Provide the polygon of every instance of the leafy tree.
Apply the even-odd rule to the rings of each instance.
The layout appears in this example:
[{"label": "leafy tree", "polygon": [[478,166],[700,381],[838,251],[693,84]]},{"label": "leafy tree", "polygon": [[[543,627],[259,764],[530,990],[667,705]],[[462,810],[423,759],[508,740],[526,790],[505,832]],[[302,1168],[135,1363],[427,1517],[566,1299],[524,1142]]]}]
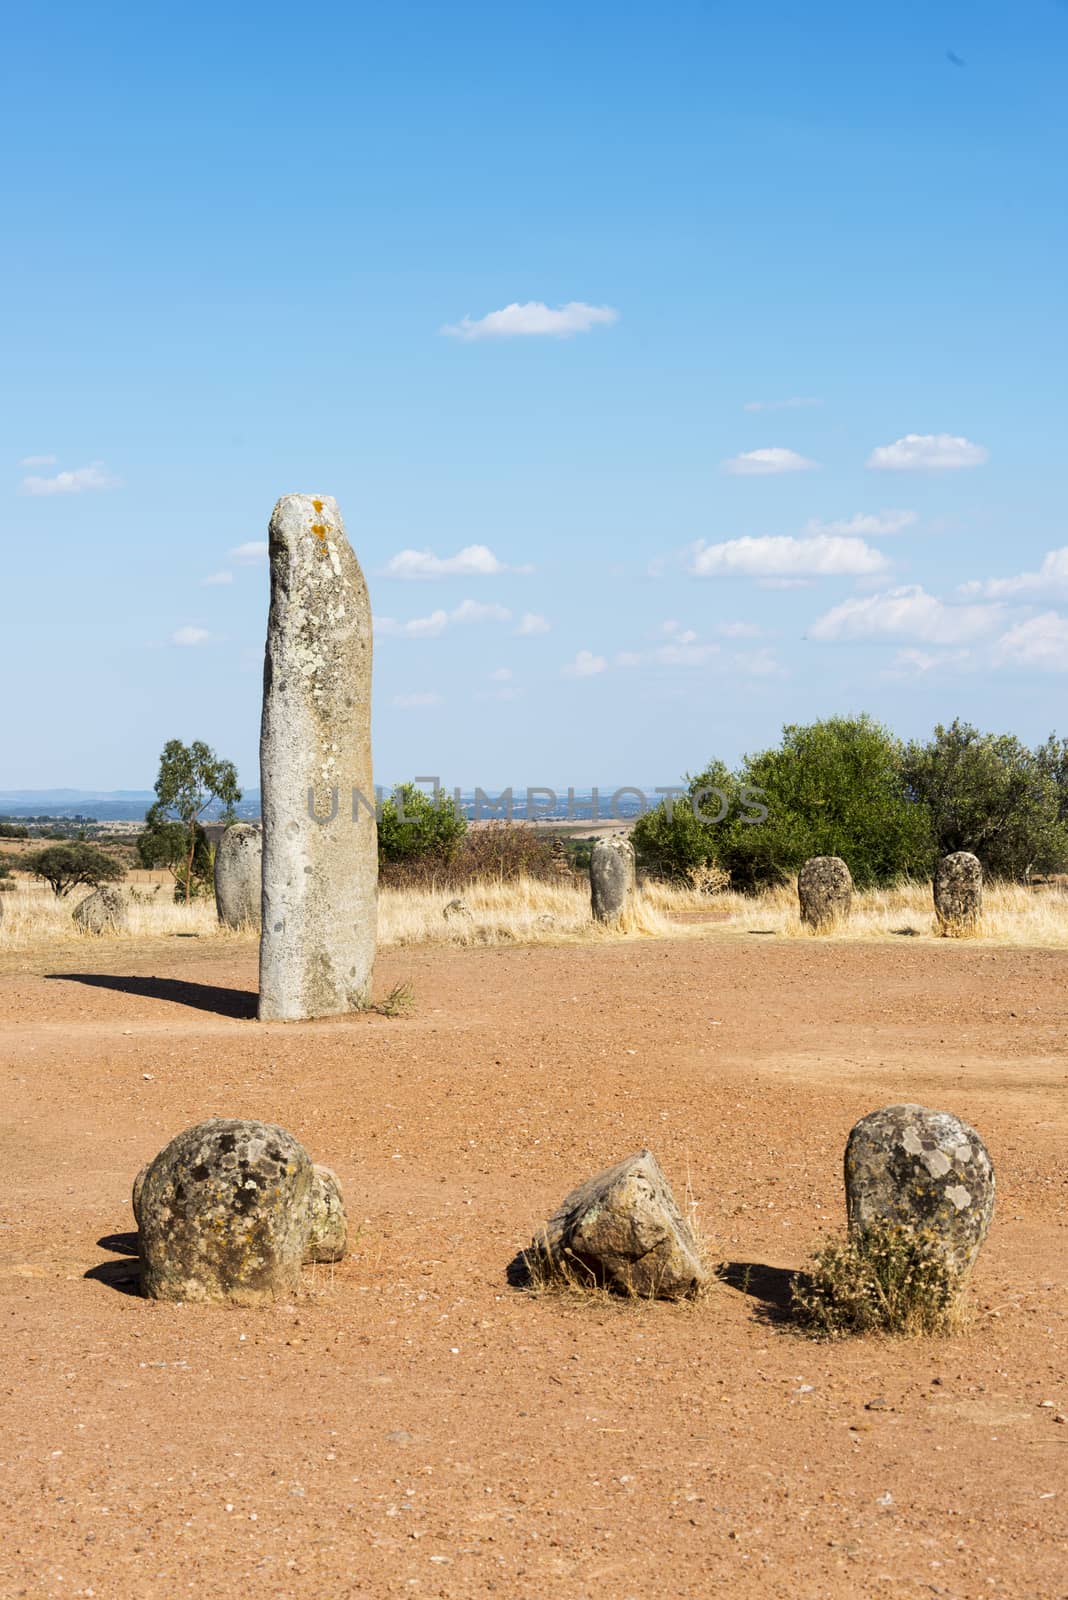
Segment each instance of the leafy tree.
[{"label": "leafy tree", "polygon": [[65,896],[73,888],[81,884],[96,887],[103,883],[122,879],[125,875],[123,866],[112,857],[96,847],[83,842],[51,845],[32,854],[25,860],[25,865],[34,875],[47,881],[57,896]]},{"label": "leafy tree", "polygon": [[1058,870],[1068,859],[1068,750],[1053,737],[1035,753],[1014,736],[984,733],[956,719],[948,728],[938,725],[928,744],[910,743],[904,763],[910,791],[930,811],[938,854],[967,849],[979,858],[987,874],[1020,879],[1031,870]]},{"label": "leafy tree", "polygon": [[453,859],[466,833],[467,823],[454,798],[441,791],[433,797],[409,782],[396,787],[393,798],[383,800],[378,823],[378,848],[380,864],[391,864],[431,856],[444,865]]},{"label": "leafy tree", "polygon": [[[176,897],[186,898],[184,881],[178,881],[185,868],[188,849],[188,831],[182,822],[166,819],[157,802],[146,814],[146,826],[136,840],[138,859],[142,867],[148,869],[169,868],[176,878]],[[214,853],[202,826],[198,822],[192,869],[192,886],[194,894],[212,881]]]},{"label": "leafy tree", "polygon": [[210,805],[219,800],[225,807],[224,817],[230,821],[241,795],[234,763],[218,757],[207,744],[197,740],[187,747],[180,740],[170,740],[163,748],[155,789],[158,799],[145,816],[150,830],[168,821],[176,821],[184,831],[183,855],[178,866],[181,876],[182,897],[188,901],[194,896],[193,878],[200,818]]},{"label": "leafy tree", "polygon": [[632,831],[631,838],[641,865],[660,875],[672,878],[686,878],[696,869],[720,860],[737,826],[741,808],[738,783],[722,762],[713,760],[703,772],[694,776],[688,775],[686,795],[670,797],[638,819]]}]

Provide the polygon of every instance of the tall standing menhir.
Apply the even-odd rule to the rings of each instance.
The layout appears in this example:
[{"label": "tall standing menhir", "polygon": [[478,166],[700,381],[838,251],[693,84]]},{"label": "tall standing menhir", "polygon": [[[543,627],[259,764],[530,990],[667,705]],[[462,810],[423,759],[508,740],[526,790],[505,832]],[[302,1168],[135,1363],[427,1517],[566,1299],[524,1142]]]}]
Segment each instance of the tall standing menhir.
[{"label": "tall standing menhir", "polygon": [[259,1012],[260,1020],[299,1020],[357,1010],[369,1001],[376,944],[377,844],[375,819],[365,806],[354,816],[353,791],[373,802],[370,726],[372,626],[367,587],[334,498],[293,494],[278,500],[269,527],[271,595],[266,647],[260,753],[263,836],[263,880]]}]

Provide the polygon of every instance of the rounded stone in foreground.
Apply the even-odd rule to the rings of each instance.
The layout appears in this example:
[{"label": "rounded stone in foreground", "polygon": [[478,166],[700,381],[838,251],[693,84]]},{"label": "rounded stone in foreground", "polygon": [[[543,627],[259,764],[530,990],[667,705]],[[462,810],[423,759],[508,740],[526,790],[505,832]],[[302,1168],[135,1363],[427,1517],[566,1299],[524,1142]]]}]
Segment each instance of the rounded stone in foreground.
[{"label": "rounded stone in foreground", "polygon": [[252,1306],[296,1291],[310,1229],[309,1203],[314,1181],[311,1159],[301,1144],[282,1128],[256,1121],[215,1118],[185,1130],[154,1158],[135,1183],[134,1206],[139,1226],[142,1286],[148,1297],[179,1302],[228,1301]]},{"label": "rounded stone in foreground", "polygon": [[442,914],[445,920],[473,921],[473,915],[466,903],[463,899],[458,897],[451,900],[444,906]]},{"label": "rounded stone in foreground", "polygon": [[622,915],[636,880],[634,848],[629,839],[617,837],[596,840],[592,847],[589,867],[592,911],[595,920],[606,922],[618,919]]},{"label": "rounded stone in foreground", "polygon": [[217,911],[220,924],[233,929],[259,925],[261,914],[262,882],[262,831],[258,826],[240,822],[229,825],[216,848],[214,868],[214,885]]},{"label": "rounded stone in foreground", "polygon": [[970,1270],[990,1225],[995,1199],[995,1177],[989,1153],[977,1132],[956,1116],[910,1103],[885,1107],[866,1116],[854,1126],[847,1141],[844,1166],[849,1231],[861,1234],[878,1221],[893,1222],[915,1231],[928,1231],[939,1243],[949,1263],[960,1275]]},{"label": "rounded stone in foreground", "polygon": [[830,931],[838,923],[847,919],[851,908],[853,885],[851,874],[845,861],[836,856],[821,856],[808,859],[801,868],[798,878],[798,889],[800,916],[803,924],[817,931]]},{"label": "rounded stone in foreground", "polygon": [[975,855],[966,851],[957,851],[942,857],[936,869],[933,888],[935,908],[940,932],[946,936],[962,936],[975,931],[981,921],[983,875],[981,863]]},{"label": "rounded stone in foreground", "polygon": [[305,1262],[337,1262],[344,1258],[347,1246],[348,1228],[339,1179],[332,1170],[317,1163],[313,1168],[313,1179],[308,1202],[308,1212],[310,1225],[303,1256]]},{"label": "rounded stone in foreground", "polygon": [[72,914],[75,925],[83,932],[94,934],[117,932],[125,929],[128,924],[128,909],[125,897],[119,889],[111,885],[101,885],[76,906]]}]

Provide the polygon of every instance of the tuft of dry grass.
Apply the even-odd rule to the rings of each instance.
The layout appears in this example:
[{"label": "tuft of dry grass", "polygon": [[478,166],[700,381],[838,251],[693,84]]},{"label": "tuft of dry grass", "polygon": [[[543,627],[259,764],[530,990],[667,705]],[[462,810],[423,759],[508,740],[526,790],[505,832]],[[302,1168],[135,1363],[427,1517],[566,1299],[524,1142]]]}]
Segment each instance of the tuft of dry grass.
[{"label": "tuft of dry grass", "polygon": [[897,1223],[882,1222],[842,1239],[828,1241],[815,1253],[811,1269],[794,1277],[791,1293],[791,1311],[794,1322],[815,1338],[828,1339],[876,1333],[907,1337],[949,1335],[959,1331],[964,1323],[962,1279],[946,1256],[942,1241],[929,1230],[914,1230]]}]

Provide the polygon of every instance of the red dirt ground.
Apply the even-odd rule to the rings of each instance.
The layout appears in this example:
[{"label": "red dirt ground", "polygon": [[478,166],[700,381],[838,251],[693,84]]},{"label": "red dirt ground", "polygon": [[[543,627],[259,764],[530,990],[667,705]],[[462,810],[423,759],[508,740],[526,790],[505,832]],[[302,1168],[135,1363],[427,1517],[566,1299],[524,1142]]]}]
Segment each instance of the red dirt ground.
[{"label": "red dirt ground", "polygon": [[[1068,953],[753,940],[395,952],[380,960],[379,990],[411,978],[418,1003],[413,1017],[262,1026],[250,1020],[255,957],[176,939],[148,946],[86,941],[0,977],[0,1318],[5,1331],[0,1436],[0,1595],[165,1599],[197,1592],[228,1597],[493,1596],[505,1600],[698,1600],[721,1591],[759,1597],[1058,1597],[1068,1593],[1068,1325],[1066,1195]],[[873,1107],[908,1098],[960,1113],[985,1135],[999,1172],[996,1221],[976,1274],[973,1329],[953,1341],[809,1343],[767,1321],[768,1307],[825,1231],[842,1225],[841,1153],[850,1124]],[[141,1164],[183,1127],[214,1113],[280,1121],[341,1175],[356,1236],[344,1265],[310,1270],[298,1301],[257,1312],[149,1303],[130,1293],[129,1184]],[[508,1260],[575,1181],[646,1143],[659,1155],[683,1203],[689,1183],[711,1259],[752,1264],[747,1291],[722,1285],[696,1307],[530,1296],[507,1286]]]}]

